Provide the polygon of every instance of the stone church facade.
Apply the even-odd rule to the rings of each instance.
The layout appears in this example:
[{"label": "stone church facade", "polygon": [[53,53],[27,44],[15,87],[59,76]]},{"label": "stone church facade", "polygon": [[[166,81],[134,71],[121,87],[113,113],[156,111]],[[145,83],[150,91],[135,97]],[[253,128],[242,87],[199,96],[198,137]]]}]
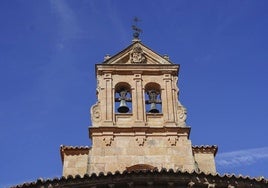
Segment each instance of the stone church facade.
[{"label": "stone church facade", "polygon": [[214,145],[208,146],[193,146],[190,137],[191,128],[186,124],[187,110],[181,103],[179,99],[178,77],[180,65],[170,62],[168,55],[161,56],[143,44],[138,38],[134,38],[133,42],[125,49],[113,56],[106,56],[104,62],[96,65],[97,91],[97,101],[91,108],[90,113],[92,125],[88,129],[90,138],[93,146],[61,146],[60,151],[63,167],[63,174],[61,178],[45,180],[40,179],[35,182],[26,183],[14,187],[24,188],[35,187],[39,188],[62,187],[86,188],[123,187],[223,187],[229,188],[238,187],[255,187],[260,188],[268,187],[268,181],[262,178],[256,179],[241,176],[227,175],[221,176],[216,172],[215,157],[218,148]]}]

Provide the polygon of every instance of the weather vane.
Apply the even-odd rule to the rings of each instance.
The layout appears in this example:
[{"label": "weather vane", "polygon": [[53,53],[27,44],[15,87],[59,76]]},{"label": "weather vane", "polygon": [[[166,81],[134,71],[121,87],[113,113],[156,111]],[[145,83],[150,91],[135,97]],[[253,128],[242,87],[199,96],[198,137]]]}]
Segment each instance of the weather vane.
[{"label": "weather vane", "polygon": [[132,26],[133,31],[134,31],[133,36],[136,40],[137,38],[138,40],[140,33],[142,33],[142,31],[139,27],[138,29],[137,23],[141,21],[138,17],[134,17],[133,22],[134,20],[134,24]]}]

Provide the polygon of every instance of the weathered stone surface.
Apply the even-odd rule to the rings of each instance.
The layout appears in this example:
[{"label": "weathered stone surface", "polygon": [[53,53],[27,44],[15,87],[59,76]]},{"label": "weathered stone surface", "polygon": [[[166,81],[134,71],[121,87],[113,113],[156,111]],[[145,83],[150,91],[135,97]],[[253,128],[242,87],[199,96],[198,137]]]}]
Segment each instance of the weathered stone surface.
[{"label": "weathered stone surface", "polygon": [[[116,55],[106,59],[104,63],[96,65],[97,85],[97,103],[91,107],[91,117],[92,125],[89,129],[89,135],[92,141],[92,147],[88,154],[78,155],[67,155],[64,151],[63,170],[63,175],[74,174],[92,173],[124,171],[129,167],[146,165],[155,168],[178,169],[191,171],[195,170],[199,170],[212,173],[216,172],[214,157],[215,153],[215,148],[205,148],[192,147],[191,140],[189,140],[190,128],[186,124],[187,112],[186,108],[182,106],[178,98],[179,89],[177,85],[179,66],[170,62],[168,58],[164,58],[151,50],[138,41],[134,43],[124,50]],[[116,109],[123,106],[127,113],[119,113]]]},{"label": "weathered stone surface", "polygon": [[89,156],[91,151],[89,147],[85,146],[80,147],[74,146],[76,147],[70,146],[64,146],[62,145],[60,149],[61,153],[61,157],[63,165],[63,176],[82,174],[85,174],[87,171],[88,156]]}]

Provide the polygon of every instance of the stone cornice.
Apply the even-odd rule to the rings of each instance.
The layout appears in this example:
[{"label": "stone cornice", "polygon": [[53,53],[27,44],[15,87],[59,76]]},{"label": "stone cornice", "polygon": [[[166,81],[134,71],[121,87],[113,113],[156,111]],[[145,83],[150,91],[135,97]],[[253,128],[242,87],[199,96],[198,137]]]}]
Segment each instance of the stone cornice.
[{"label": "stone cornice", "polygon": [[95,69],[96,74],[100,75],[108,71],[108,72],[116,74],[118,74],[119,71],[120,73],[121,74],[134,74],[136,70],[137,71],[141,74],[159,75],[164,74],[171,74],[177,76],[178,74],[179,69],[179,65],[177,64],[96,64],[95,67],[96,71]]},{"label": "stone cornice", "polygon": [[188,139],[189,137],[191,127],[113,127],[109,126],[105,127],[100,126],[102,127],[89,127],[89,136],[91,139],[92,135],[92,134],[100,136],[104,135],[117,136],[143,136],[171,136],[176,135],[180,136],[181,135],[186,135]]}]

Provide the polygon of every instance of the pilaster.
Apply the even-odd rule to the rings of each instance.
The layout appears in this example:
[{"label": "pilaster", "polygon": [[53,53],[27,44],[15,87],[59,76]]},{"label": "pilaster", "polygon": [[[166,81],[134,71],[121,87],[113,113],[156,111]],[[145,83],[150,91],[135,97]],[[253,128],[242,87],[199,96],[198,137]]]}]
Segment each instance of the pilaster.
[{"label": "pilaster", "polygon": [[111,125],[113,124],[114,104],[114,93],[112,85],[112,76],[111,72],[105,72],[104,75],[103,79],[105,84],[103,89],[102,87],[101,89],[103,90],[104,94],[104,100],[102,99],[103,100],[102,107],[103,107],[105,116],[104,117],[104,124],[107,125]]},{"label": "pilaster", "polygon": [[164,83],[164,87],[162,91],[163,93],[162,106],[163,104],[164,113],[163,111],[164,116],[164,120],[166,125],[173,125],[175,124],[174,107],[174,103],[175,105],[176,101],[174,101],[174,98],[172,84],[172,78],[170,74],[164,74],[164,78],[163,79]]},{"label": "pilaster", "polygon": [[142,74],[140,73],[136,74],[135,73],[133,79],[135,84],[135,86],[134,84],[133,97],[133,109],[134,109],[133,113],[135,124],[140,124],[144,125],[145,120],[144,115],[145,117],[144,98],[144,93],[142,79]]}]

